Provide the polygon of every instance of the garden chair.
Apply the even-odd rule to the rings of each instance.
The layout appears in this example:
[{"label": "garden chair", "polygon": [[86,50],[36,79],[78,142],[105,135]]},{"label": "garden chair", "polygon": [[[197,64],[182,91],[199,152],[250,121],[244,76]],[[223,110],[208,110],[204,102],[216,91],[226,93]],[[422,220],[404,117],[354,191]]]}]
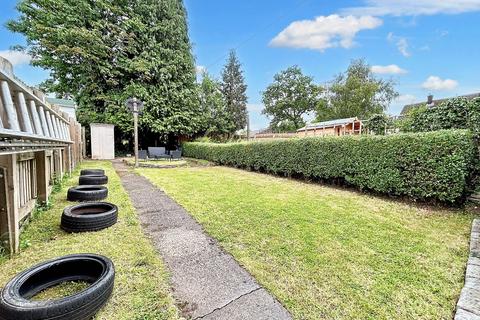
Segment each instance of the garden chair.
[{"label": "garden chair", "polygon": [[150,158],[159,159],[168,159],[171,157],[166,153],[166,149],[163,147],[148,147],[148,153]]},{"label": "garden chair", "polygon": [[171,160],[180,160],[182,156],[182,151],[180,150],[170,151]]},{"label": "garden chair", "polygon": [[138,154],[139,159],[143,160],[147,160],[148,159],[148,155],[147,150],[140,150],[139,149]]}]

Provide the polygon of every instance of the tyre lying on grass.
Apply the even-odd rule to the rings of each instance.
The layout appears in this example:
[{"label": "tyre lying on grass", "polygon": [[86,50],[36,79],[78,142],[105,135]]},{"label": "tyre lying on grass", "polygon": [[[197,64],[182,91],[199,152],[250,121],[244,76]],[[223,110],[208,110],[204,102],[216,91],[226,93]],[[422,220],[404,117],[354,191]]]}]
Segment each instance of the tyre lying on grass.
[{"label": "tyre lying on grass", "polygon": [[108,183],[108,177],[105,175],[81,175],[79,178],[79,185],[104,185]]},{"label": "tyre lying on grass", "polygon": [[81,169],[80,175],[105,175],[105,170],[101,169],[83,169],[82,171]]},{"label": "tyre lying on grass", "polygon": [[111,227],[117,222],[118,214],[118,207],[113,204],[105,202],[95,202],[91,203],[84,203],[68,207],[64,209],[61,219],[61,228],[66,231],[74,233],[81,232],[97,231]]},{"label": "tyre lying on grass", "polygon": [[[88,254],[78,254],[66,256],[48,261],[37,265],[17,275],[5,286],[0,294],[0,320],[77,320],[84,320],[91,319],[108,300],[113,290],[115,274],[114,266],[111,260],[103,256]],[[43,291],[63,283],[72,282],[85,282],[89,284],[87,288],[73,295],[53,300],[35,301],[31,299]]]},{"label": "tyre lying on grass", "polygon": [[98,201],[106,199],[108,195],[108,189],[104,186],[86,185],[78,186],[69,188],[67,195],[67,199],[70,201]]}]

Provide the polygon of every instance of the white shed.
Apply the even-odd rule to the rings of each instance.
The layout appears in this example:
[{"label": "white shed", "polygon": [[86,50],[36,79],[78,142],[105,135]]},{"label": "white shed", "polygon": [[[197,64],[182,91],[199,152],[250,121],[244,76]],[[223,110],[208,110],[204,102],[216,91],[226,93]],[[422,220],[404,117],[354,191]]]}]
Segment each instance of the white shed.
[{"label": "white shed", "polygon": [[92,159],[99,160],[110,160],[115,158],[114,141],[114,125],[110,124],[97,124],[93,123],[95,124],[90,124],[91,132],[91,147]]}]

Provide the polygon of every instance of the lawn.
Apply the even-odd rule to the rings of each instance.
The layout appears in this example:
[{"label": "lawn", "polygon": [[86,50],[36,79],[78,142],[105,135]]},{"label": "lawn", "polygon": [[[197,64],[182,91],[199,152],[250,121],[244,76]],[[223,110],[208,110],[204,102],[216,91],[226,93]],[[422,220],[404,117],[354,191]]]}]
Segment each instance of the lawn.
[{"label": "lawn", "polygon": [[[179,319],[178,312],[171,295],[166,270],[154,248],[143,234],[132,204],[110,162],[84,162],[81,168],[104,168],[109,178],[109,198],[106,200],[119,206],[119,222],[109,229],[94,233],[68,234],[62,231],[59,226],[61,214],[64,207],[73,204],[66,201],[66,190],[77,183],[79,168],[71,178],[65,180],[60,190],[52,196],[52,206],[48,211],[38,212],[21,237],[22,249],[20,254],[9,260],[0,260],[0,287],[19,272],[35,264],[45,260],[64,255],[78,253],[93,253],[105,255],[115,263],[116,275],[114,292],[109,302],[103,310],[97,315],[96,319],[114,320],[121,319],[130,320]],[[60,293],[74,292],[83,288],[82,283],[75,286],[62,286],[55,292],[39,294],[36,298],[47,298],[56,296]]]},{"label": "lawn", "polygon": [[296,319],[451,319],[464,279],[464,270],[468,255],[469,234],[473,215],[459,210],[425,208],[345,190],[223,167],[189,167],[164,170],[142,168],[137,171],[164,190],[189,211],[215,239],[291,311]]},{"label": "lawn", "polygon": [[[153,168],[157,167],[159,168],[166,167],[164,168],[177,167],[186,166],[190,164],[186,159],[173,160],[167,159],[153,159],[143,160],[139,159],[139,162],[140,166],[149,167],[153,167]],[[127,164],[132,166],[135,164],[135,160],[132,158],[127,158]]]}]

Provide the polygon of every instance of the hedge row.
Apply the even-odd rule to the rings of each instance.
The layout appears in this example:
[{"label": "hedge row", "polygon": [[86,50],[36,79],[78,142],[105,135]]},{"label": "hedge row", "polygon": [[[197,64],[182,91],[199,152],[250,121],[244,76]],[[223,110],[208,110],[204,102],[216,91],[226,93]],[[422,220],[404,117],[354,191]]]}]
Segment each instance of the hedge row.
[{"label": "hedge row", "polygon": [[392,195],[403,195],[422,200],[433,199],[445,202],[456,202],[464,198],[468,189],[471,174],[476,162],[476,147],[471,133],[466,130],[446,130],[434,132],[392,135],[388,136],[356,136],[300,139],[224,144],[202,143],[193,142],[184,144],[184,153],[186,157],[209,160],[222,165],[227,165],[277,174],[292,175],[301,175],[305,177],[327,180],[338,179],[356,187]]}]

